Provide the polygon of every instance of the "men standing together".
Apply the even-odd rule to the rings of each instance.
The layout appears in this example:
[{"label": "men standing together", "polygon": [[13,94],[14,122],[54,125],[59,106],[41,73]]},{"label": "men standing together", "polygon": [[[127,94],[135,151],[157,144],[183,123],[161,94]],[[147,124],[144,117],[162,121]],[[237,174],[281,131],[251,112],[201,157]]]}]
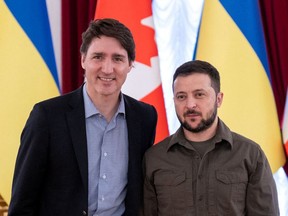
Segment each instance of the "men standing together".
[{"label": "men standing together", "polygon": [[[143,215],[148,216],[221,215],[238,216],[279,215],[276,187],[267,158],[258,144],[230,130],[217,115],[217,110],[222,104],[223,94],[220,90],[220,76],[216,68],[207,62],[198,60],[186,62],[178,68],[173,77],[173,89],[176,112],[181,125],[177,132],[153,146],[156,131],[157,113],[153,106],[136,100],[120,92],[135,59],[135,46],[133,37],[129,29],[117,20],[107,18],[92,21],[82,36],[81,55],[81,64],[84,71],[85,81],[81,87],[71,93],[37,103],[32,110],[21,135],[21,142],[17,158],[13,180],[12,195],[8,216],[25,215],[50,216],[64,215],[115,216],[134,216]],[[142,166],[144,164],[144,177]]]}]

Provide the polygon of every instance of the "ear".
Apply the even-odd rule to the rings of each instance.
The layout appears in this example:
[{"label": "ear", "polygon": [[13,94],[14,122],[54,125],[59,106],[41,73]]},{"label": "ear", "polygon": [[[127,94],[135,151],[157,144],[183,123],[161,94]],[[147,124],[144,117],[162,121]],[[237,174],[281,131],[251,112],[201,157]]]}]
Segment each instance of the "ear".
[{"label": "ear", "polygon": [[134,62],[131,61],[129,64],[131,64],[129,66],[128,73],[131,71],[134,66]]},{"label": "ear", "polygon": [[219,92],[216,97],[217,103],[217,105],[218,109],[221,105],[223,100],[223,96],[224,96],[222,92]]},{"label": "ear", "polygon": [[85,63],[84,65],[86,56],[87,55],[81,54],[81,65],[84,70],[85,70]]}]

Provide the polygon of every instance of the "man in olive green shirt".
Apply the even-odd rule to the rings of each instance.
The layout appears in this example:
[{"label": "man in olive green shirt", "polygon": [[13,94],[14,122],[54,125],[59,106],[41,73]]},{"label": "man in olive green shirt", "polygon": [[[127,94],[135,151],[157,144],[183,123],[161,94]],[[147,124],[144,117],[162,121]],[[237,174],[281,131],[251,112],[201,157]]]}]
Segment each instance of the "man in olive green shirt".
[{"label": "man in olive green shirt", "polygon": [[176,113],[181,124],[177,132],[151,148],[146,153],[144,159],[144,172],[145,176],[144,193],[144,206],[145,216],[179,216],[192,215],[203,216],[207,215],[214,216],[274,216],[279,215],[278,201],[276,187],[270,167],[266,157],[258,144],[230,130],[217,115],[217,110],[221,105],[223,98],[223,94],[220,90],[220,76],[216,68],[206,62],[197,60],[185,63],[178,68],[173,77],[173,88]]}]

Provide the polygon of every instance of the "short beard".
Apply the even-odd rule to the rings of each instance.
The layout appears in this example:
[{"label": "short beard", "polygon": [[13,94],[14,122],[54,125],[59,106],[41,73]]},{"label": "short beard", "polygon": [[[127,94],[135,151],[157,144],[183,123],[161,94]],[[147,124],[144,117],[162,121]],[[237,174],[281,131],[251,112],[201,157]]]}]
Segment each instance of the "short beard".
[{"label": "short beard", "polygon": [[211,116],[207,120],[203,119],[201,121],[196,128],[192,128],[188,123],[188,122],[184,120],[183,123],[180,119],[178,115],[178,118],[182,127],[189,131],[194,133],[198,133],[208,129],[209,128],[210,128],[214,121],[217,115],[217,107],[215,107]]}]

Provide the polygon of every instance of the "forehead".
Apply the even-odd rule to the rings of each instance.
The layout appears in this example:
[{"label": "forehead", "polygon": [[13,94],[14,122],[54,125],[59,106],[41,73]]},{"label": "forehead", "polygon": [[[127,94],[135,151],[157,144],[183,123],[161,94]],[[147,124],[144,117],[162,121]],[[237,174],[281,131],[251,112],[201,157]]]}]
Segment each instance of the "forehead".
[{"label": "forehead", "polygon": [[96,53],[94,52],[101,53],[113,53],[127,56],[128,55],[126,50],[125,50],[117,39],[112,37],[102,36],[100,38],[96,37],[92,40],[89,46],[87,53]]},{"label": "forehead", "polygon": [[194,73],[186,76],[179,76],[175,79],[174,84],[174,91],[176,92],[183,91],[187,91],[202,90],[200,89],[207,90],[213,87],[211,85],[211,80],[209,76],[206,74],[198,73]]}]

